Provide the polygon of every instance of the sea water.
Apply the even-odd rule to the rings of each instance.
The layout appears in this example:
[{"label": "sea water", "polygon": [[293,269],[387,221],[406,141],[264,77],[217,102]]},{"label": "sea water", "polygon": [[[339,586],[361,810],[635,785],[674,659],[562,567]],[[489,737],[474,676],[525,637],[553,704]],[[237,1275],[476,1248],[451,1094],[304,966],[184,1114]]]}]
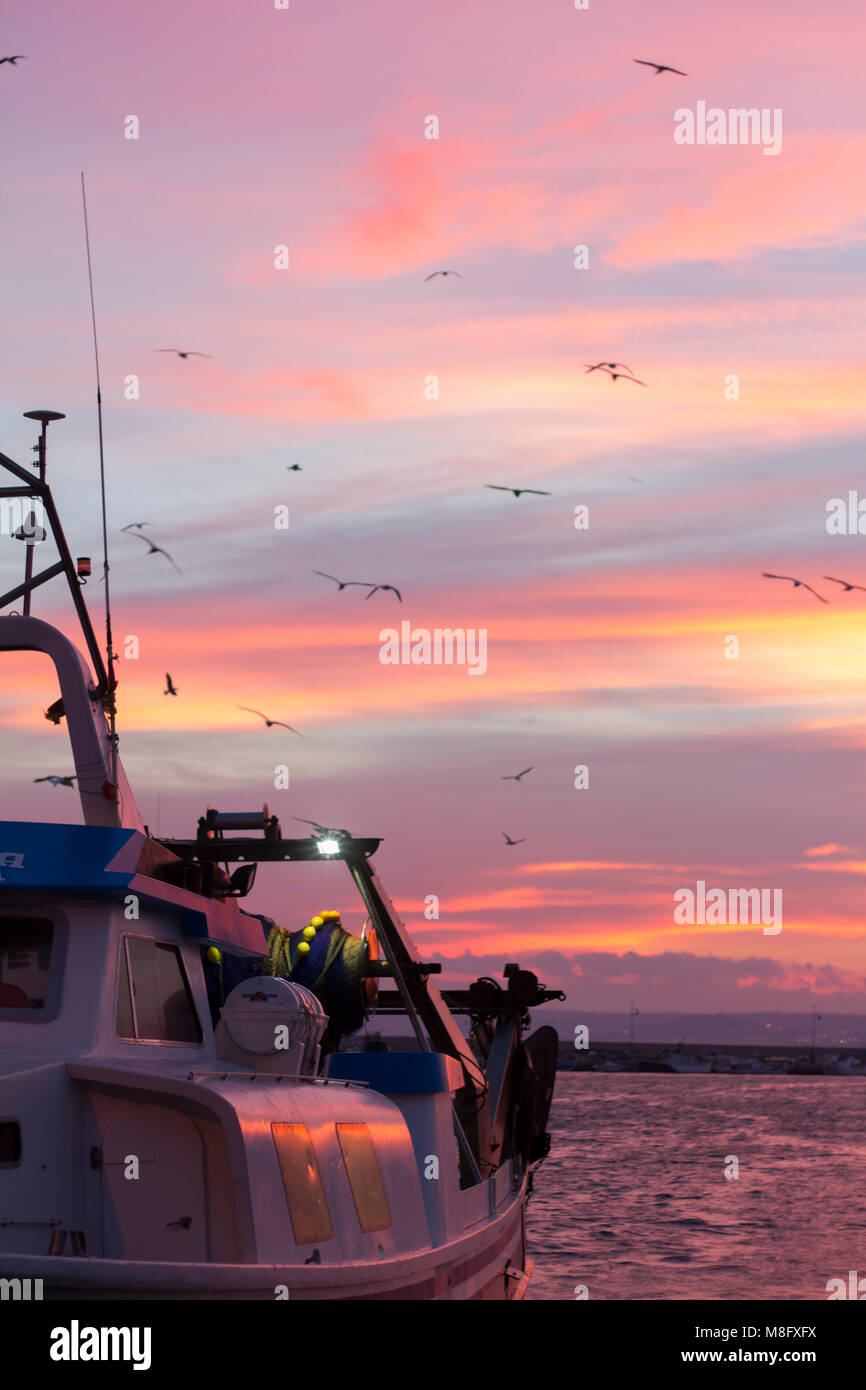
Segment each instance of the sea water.
[{"label": "sea water", "polygon": [[866,1079],[844,1077],[558,1073],[550,1119],[551,1153],[538,1170],[527,1216],[529,1252],[536,1262],[527,1299],[680,1300],[825,1300],[853,1270],[866,1277]]}]

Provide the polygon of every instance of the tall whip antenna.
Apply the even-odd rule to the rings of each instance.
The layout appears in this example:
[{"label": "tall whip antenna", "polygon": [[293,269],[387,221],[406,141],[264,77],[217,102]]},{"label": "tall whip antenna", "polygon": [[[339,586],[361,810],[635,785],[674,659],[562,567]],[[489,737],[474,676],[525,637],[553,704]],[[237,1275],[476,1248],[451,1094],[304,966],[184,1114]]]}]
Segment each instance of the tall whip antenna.
[{"label": "tall whip antenna", "polygon": [[116,680],[114,666],[116,659],[113,649],[110,606],[109,571],[107,527],[107,518],[101,388],[91,255],[84,172],[81,176],[81,187],[90,299],[97,393],[97,409],[103,543],[103,562],[105,589],[106,663],[108,675],[108,689],[106,703],[110,729],[111,771],[112,788],[117,797],[117,759],[116,702],[115,696]]}]

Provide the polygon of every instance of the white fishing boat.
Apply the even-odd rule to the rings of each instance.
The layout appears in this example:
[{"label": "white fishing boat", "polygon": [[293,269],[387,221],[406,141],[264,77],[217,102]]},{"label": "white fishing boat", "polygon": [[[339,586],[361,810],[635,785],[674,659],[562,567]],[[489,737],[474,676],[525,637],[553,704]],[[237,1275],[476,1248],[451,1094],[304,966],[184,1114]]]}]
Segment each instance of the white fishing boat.
[{"label": "white fishing boat", "polygon": [[[108,584],[106,655],[97,642],[81,588],[90,560],[73,561],[45,477],[45,436],[54,412],[31,412],[41,423],[38,480],[2,453],[0,463],[16,480],[0,496],[37,499],[60,558],[34,577],[31,527],[24,582],[0,597],[0,653],[44,652],[55,668],[60,691],[47,716],[68,730],[84,824],[0,821],[0,1280],[42,1280],[44,1298],[143,1299],[515,1299],[523,1296],[531,1270],[524,1221],[534,1168],[550,1147],[546,1127],[555,1074],[557,1033],[546,1026],[526,1037],[530,1008],[561,995],[511,963],[500,981],[481,978],[467,990],[437,990],[438,964],[422,960],[370,864],[380,841],[322,825],[303,838],[287,838],[269,810],[225,814],[208,808],[188,840],[158,839],[144,826],[119,756]],[[322,871],[324,911],[281,925],[244,909],[259,862],[282,863],[285,873]],[[31,594],[59,575],[67,578],[90,661],[59,629],[30,615]],[[339,1046],[370,1014],[403,1016],[418,1050],[345,1052]],[[333,906],[335,863],[357,903],[359,932],[348,931],[349,901]],[[457,1014],[470,1020],[471,1043],[457,1024]]]},{"label": "white fishing boat", "polygon": [[711,1062],[703,1057],[687,1054],[681,1046],[661,1053],[661,1060],[671,1071],[681,1073],[689,1073],[710,1074],[712,1067]]},{"label": "white fishing boat", "polygon": [[849,1055],[844,1055],[840,1057],[831,1058],[829,1063],[825,1068],[825,1073],[849,1076],[853,1075],[860,1076],[866,1075],[866,1059]]}]

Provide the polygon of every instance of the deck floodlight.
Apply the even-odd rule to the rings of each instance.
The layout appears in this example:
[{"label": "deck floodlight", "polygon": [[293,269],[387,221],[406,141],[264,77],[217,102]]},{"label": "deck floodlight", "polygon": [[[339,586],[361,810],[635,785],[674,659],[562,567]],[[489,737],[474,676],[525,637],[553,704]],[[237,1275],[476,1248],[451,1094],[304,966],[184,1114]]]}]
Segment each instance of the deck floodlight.
[{"label": "deck floodlight", "polygon": [[319,853],[324,856],[330,856],[340,853],[340,841],[330,836],[321,838],[317,842]]}]

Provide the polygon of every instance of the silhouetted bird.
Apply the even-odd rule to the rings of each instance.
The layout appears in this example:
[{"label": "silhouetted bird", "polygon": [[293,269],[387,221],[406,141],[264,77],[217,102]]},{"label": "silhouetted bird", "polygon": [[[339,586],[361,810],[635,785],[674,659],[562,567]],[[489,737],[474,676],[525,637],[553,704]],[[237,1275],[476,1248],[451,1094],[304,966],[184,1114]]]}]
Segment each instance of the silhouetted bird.
[{"label": "silhouetted bird", "polygon": [[803,581],[789,576],[781,576],[762,571],[762,576],[774,579],[785,580],[792,583],[796,587],[803,587],[813,594],[818,600],[824,603],[830,602],[824,598],[819,594],[809,585]]},{"label": "silhouetted bird", "polygon": [[301,465],[295,462],[294,464],[286,466],[287,471],[302,471]]},{"label": "silhouetted bird", "polygon": [[121,531],[127,532],[147,526],[153,525],[153,523],[143,522],[131,523],[121,528]]},{"label": "silhouetted bird", "polygon": [[28,55],[12,55],[0,58],[0,65],[6,63],[15,66],[20,59],[26,59]]},{"label": "silhouetted bird", "polygon": [[656,76],[664,72],[670,72],[679,75],[687,76],[688,74],[667,65],[662,65],[646,60],[632,60],[639,64],[653,67],[656,71]]},{"label": "silhouetted bird", "polygon": [[614,364],[601,363],[592,367],[588,367],[587,372],[597,370],[601,370],[610,376],[614,381],[621,377],[627,380],[633,381],[637,384],[646,385],[643,381],[641,381],[634,376],[629,369],[625,372],[618,372],[613,370]]},{"label": "silhouetted bird", "polygon": [[843,591],[861,590],[866,592],[866,586],[863,586],[849,583],[846,581],[828,576],[823,576],[826,580],[842,585],[843,587]]},{"label": "silhouetted bird", "polygon": [[511,780],[520,781],[522,777],[526,775],[530,771],[534,769],[530,767],[515,775],[508,775],[501,778],[501,780]]},{"label": "silhouetted bird", "polygon": [[331,833],[351,837],[351,833],[346,829],[330,826],[329,827],[323,826],[316,822],[303,818],[293,816],[292,818],[302,823],[310,825],[317,831],[324,834]]},{"label": "silhouetted bird", "polygon": [[461,274],[452,270],[439,270],[425,277],[425,282],[426,282],[439,275],[446,277],[450,275],[459,278],[463,278]]},{"label": "silhouetted bird", "polygon": [[528,493],[538,495],[552,495],[550,492],[536,489],[524,488],[515,488],[502,485],[484,485],[487,489],[508,491],[514,494],[517,498],[524,493]]},{"label": "silhouetted bird", "polygon": [[270,719],[263,713],[250,707],[243,707],[237,706],[238,709],[253,713],[262,718],[268,728],[276,726],[284,727],[298,736],[305,737],[295,729],[282,721],[275,721]]},{"label": "silhouetted bird", "polygon": [[140,539],[150,546],[148,554],[160,553],[166,557],[180,575],[182,572],[168,552],[161,547],[155,544],[150,538],[146,537],[139,532],[129,532],[131,538],[135,538]]},{"label": "silhouetted bird", "polygon": [[166,673],[166,688],[163,693],[166,695],[178,696],[178,689],[173,684],[172,679],[169,673]]},{"label": "silhouetted bird", "polygon": [[72,787],[76,779],[77,781],[77,775],[69,776],[47,776],[33,779],[34,783],[47,782],[54,786],[59,786]]},{"label": "silhouetted bird", "polygon": [[349,586],[357,586],[370,588],[374,586],[372,581],[341,581],[330,575],[323,572],[313,571],[316,574],[330,579],[338,585],[338,592]]},{"label": "silhouetted bird", "polygon": [[174,353],[184,360],[193,355],[201,356],[205,358],[210,358],[211,354],[206,354],[193,350],[163,349],[158,349],[154,352],[165,352]]},{"label": "silhouetted bird", "polygon": [[371,598],[376,591],[389,591],[394,592],[400,602],[402,603],[402,597],[400,591],[396,588],[388,584],[381,584],[373,587],[366,596],[367,599]]},{"label": "silhouetted bird", "polygon": [[627,373],[632,374],[632,369],[625,364],[616,362],[602,362],[594,365],[586,364],[586,374],[600,369],[604,369],[613,372],[619,367],[623,367]]},{"label": "silhouetted bird", "polygon": [[510,838],[505,832],[501,832],[503,835],[508,846],[513,846],[525,842],[525,837],[519,840],[515,840]]}]

